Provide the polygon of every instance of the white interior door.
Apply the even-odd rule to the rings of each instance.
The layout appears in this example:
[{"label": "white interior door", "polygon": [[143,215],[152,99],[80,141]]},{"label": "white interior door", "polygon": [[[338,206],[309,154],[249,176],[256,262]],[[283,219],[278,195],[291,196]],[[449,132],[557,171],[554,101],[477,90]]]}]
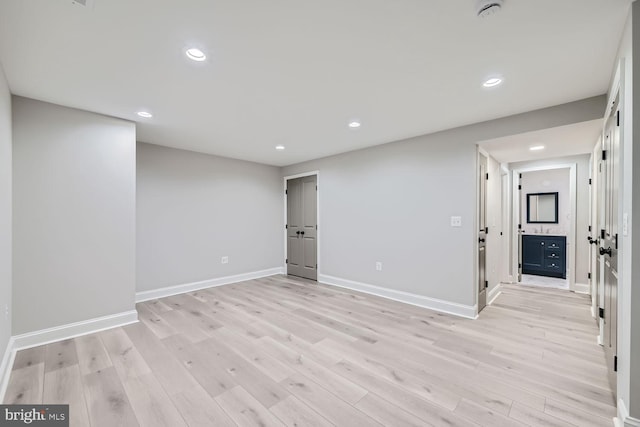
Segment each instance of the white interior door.
[{"label": "white interior door", "polygon": [[619,167],[620,113],[618,107],[618,99],[616,98],[605,127],[602,156],[603,168],[602,176],[604,181],[604,227],[600,231],[600,243],[599,254],[602,258],[604,286],[604,303],[600,313],[603,320],[603,344],[609,369],[609,377],[612,389],[616,391],[617,351],[618,261],[618,206],[619,184]]}]

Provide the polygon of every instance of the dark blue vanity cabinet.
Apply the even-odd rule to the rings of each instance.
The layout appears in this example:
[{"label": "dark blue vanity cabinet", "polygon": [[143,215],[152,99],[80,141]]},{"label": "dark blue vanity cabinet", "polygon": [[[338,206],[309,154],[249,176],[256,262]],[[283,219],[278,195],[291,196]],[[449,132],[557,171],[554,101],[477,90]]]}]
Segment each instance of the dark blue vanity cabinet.
[{"label": "dark blue vanity cabinet", "polygon": [[547,276],[566,279],[566,236],[522,235],[522,273],[527,274]]}]

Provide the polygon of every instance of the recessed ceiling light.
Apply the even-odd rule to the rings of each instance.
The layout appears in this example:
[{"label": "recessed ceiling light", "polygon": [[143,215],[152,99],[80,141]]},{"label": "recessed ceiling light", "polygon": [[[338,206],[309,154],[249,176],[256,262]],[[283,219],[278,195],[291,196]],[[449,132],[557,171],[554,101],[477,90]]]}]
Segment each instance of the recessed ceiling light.
[{"label": "recessed ceiling light", "polygon": [[354,121],[356,120],[349,122],[348,126],[353,129],[359,128],[361,125],[362,124],[358,121]]},{"label": "recessed ceiling light", "polygon": [[277,145],[276,144],[275,149],[281,151],[285,149],[285,146],[283,145]]},{"label": "recessed ceiling light", "polygon": [[494,87],[500,85],[503,81],[503,79],[501,78],[495,77],[487,79],[483,84],[483,87],[488,88]]},{"label": "recessed ceiling light", "polygon": [[153,116],[150,112],[144,111],[141,111],[137,112],[137,115],[144,118],[152,118]]},{"label": "recessed ceiling light", "polygon": [[197,48],[190,48],[185,52],[188,57],[193,60],[196,61],[200,62],[205,60],[206,58],[206,54],[205,56],[204,52]]},{"label": "recessed ceiling light", "polygon": [[540,146],[533,146],[529,148],[531,152],[532,151],[537,151],[542,150],[546,147],[542,145],[538,145]]}]

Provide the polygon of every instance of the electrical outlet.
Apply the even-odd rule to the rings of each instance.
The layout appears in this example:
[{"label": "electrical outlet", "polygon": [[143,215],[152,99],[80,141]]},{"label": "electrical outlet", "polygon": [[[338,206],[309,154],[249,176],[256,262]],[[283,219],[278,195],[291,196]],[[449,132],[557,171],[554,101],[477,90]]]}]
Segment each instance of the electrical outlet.
[{"label": "electrical outlet", "polygon": [[375,265],[376,270],[378,271],[382,271],[382,262],[376,262]]},{"label": "electrical outlet", "polygon": [[221,263],[223,264],[227,264],[229,261],[229,257],[227,256],[223,256],[221,259]]},{"label": "electrical outlet", "polygon": [[462,218],[459,216],[452,216],[450,222],[451,220],[451,227],[462,227]]}]

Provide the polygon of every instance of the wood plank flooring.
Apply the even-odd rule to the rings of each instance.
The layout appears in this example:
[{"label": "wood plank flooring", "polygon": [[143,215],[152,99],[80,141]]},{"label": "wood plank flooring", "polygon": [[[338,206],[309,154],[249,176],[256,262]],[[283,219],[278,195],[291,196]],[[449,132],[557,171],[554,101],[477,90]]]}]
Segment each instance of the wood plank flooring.
[{"label": "wood plank flooring", "polygon": [[282,276],[271,277],[184,294],[138,304],[140,323],[18,352],[4,403],[69,403],[72,426],[370,426],[611,426],[616,412],[614,398],[607,379],[603,349],[596,345],[597,326],[591,317],[588,297],[561,290],[508,285],[493,304],[485,309],[478,320],[468,320],[372,296]]}]

